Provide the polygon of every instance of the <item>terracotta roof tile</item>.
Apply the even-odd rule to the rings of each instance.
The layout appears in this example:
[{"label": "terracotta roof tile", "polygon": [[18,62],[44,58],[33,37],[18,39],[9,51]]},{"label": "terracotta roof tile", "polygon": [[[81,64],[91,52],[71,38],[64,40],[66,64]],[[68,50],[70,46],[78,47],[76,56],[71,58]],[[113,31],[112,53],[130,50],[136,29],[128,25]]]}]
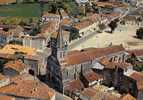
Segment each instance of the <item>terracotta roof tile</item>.
[{"label": "terracotta roof tile", "polygon": [[0,75],[0,80],[6,79],[7,77],[1,74]]},{"label": "terracotta roof tile", "polygon": [[90,88],[85,88],[83,92],[82,93],[81,92],[82,96],[90,97],[91,98],[95,96],[97,92],[94,88],[88,87]]},{"label": "terracotta roof tile", "polygon": [[14,97],[8,96],[2,96],[1,94],[0,99],[1,100],[14,100]]},{"label": "terracotta roof tile", "polygon": [[51,35],[52,38],[57,38],[59,33],[57,32],[53,32]]},{"label": "terracotta roof tile", "polygon": [[26,97],[39,98],[47,100],[51,99],[55,94],[56,93],[52,90],[46,85],[37,80],[23,79],[24,78],[19,79],[21,78],[15,78],[13,82],[14,82],[14,83],[4,87],[0,88],[0,93],[6,93],[13,94],[13,95]]},{"label": "terracotta roof tile", "polygon": [[0,53],[3,54],[16,54],[14,53],[18,52],[24,53],[24,55],[36,55],[36,49],[28,47],[26,47],[19,45],[8,44],[6,45],[1,49],[0,48]]},{"label": "terracotta roof tile", "polygon": [[74,91],[83,89],[84,87],[81,81],[79,80],[72,80],[72,82],[71,80],[65,88],[66,91],[74,92]]},{"label": "terracotta roof tile", "polygon": [[57,21],[50,21],[45,25],[43,26],[41,30],[41,34],[46,34],[46,36],[50,36],[50,35],[58,30],[58,26],[55,25],[59,25]]},{"label": "terracotta roof tile", "polygon": [[96,81],[102,78],[102,76],[96,73],[91,70],[86,72],[83,74],[83,75],[88,82],[91,82]]},{"label": "terracotta roof tile", "polygon": [[124,96],[120,99],[123,100],[136,100],[132,95],[128,94]]},{"label": "terracotta roof tile", "polygon": [[16,60],[14,61],[10,61],[4,65],[4,68],[10,68],[15,70],[19,72],[23,71],[26,67],[26,65],[20,60]]},{"label": "terracotta roof tile", "polygon": [[77,29],[82,29],[87,27],[93,24],[99,20],[97,19],[101,16],[98,14],[94,14],[90,16],[89,16],[86,18],[75,24],[74,24],[73,28],[74,27]]},{"label": "terracotta roof tile", "polygon": [[132,65],[129,63],[123,62],[109,61],[110,60],[106,57],[102,57],[104,58],[100,59],[99,63],[100,61],[100,64],[104,65],[105,68],[114,69],[117,67],[119,68],[126,69],[130,66]]},{"label": "terracotta roof tile", "polygon": [[96,2],[95,4],[99,7],[114,7],[112,8],[117,7],[127,8],[129,6],[127,4],[115,2]]},{"label": "terracotta roof tile", "polygon": [[135,72],[129,76],[131,77],[131,78],[135,80],[136,80],[137,84],[138,91],[139,90],[143,90],[143,74],[140,72]]},{"label": "terracotta roof tile", "polygon": [[71,20],[71,19],[66,18],[62,20],[61,24],[63,25],[67,24],[65,25],[70,25],[72,21]]},{"label": "terracotta roof tile", "polygon": [[124,49],[122,46],[111,46],[113,47],[101,48],[97,48],[91,49],[91,47],[88,51],[88,49],[80,51],[81,52],[71,54],[70,52],[70,55],[65,56],[65,59],[66,65],[71,65],[78,64],[88,61],[94,60],[94,59],[109,55],[115,53],[117,53],[125,50]]}]

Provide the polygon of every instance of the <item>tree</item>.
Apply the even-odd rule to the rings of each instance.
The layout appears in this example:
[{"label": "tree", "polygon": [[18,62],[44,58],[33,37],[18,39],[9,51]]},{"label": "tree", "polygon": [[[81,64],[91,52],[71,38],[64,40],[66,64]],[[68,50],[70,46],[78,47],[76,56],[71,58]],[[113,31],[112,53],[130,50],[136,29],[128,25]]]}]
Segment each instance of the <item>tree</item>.
[{"label": "tree", "polygon": [[99,28],[99,32],[102,32],[106,27],[104,23],[100,23],[98,26]]},{"label": "tree", "polygon": [[136,34],[137,38],[142,39],[143,39],[143,27],[140,27],[140,28],[136,30]]},{"label": "tree", "polygon": [[56,13],[57,11],[57,4],[55,3],[56,4],[51,4],[50,7],[50,11],[48,12],[52,13]]},{"label": "tree", "polygon": [[112,21],[107,25],[111,28],[111,33],[113,33],[113,32],[117,27],[118,24],[116,23],[120,20],[117,19]]}]

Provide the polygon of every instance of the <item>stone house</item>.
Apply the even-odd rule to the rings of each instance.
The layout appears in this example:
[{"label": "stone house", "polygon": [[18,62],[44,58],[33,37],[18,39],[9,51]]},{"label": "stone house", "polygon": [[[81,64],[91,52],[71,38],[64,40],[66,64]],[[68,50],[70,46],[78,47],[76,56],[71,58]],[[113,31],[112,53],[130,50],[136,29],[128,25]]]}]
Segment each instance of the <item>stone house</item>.
[{"label": "stone house", "polygon": [[46,53],[36,52],[36,49],[22,46],[20,45],[14,45],[10,44],[5,46],[1,49],[0,48],[0,52],[1,56],[0,56],[2,59],[6,59],[6,61],[13,60],[21,59],[24,64],[30,69],[28,70],[31,70],[34,75],[38,75],[41,74],[41,70],[42,72],[42,74],[43,72],[44,74],[43,69],[45,70],[47,63],[47,58],[50,54],[50,53],[49,49],[46,49],[47,52]]},{"label": "stone house", "polygon": [[80,36],[81,36],[85,34],[90,32],[90,33],[95,31],[97,27],[99,19],[98,20],[99,16],[98,14],[95,14],[91,16],[87,16],[89,17],[85,19],[80,21],[80,22],[73,24],[73,26],[72,26],[76,33],[77,31]]},{"label": "stone house", "polygon": [[143,96],[143,74],[140,72],[135,72],[133,73],[129,76],[127,77],[129,77],[136,82],[136,87],[137,87],[135,91],[137,92],[135,95],[135,96],[137,99],[138,100],[142,100]]},{"label": "stone house", "polygon": [[137,99],[132,96],[132,95],[128,93],[129,94],[124,95],[121,99],[122,100],[129,100],[127,99],[131,100],[135,100]]},{"label": "stone house", "polygon": [[44,52],[42,51],[46,48],[47,44],[47,39],[45,37],[39,36],[22,36],[23,43],[23,47],[24,46],[32,48],[35,48],[37,51],[42,52]]},{"label": "stone house", "polygon": [[102,75],[100,75],[91,70],[87,71],[85,73],[81,73],[80,79],[83,83],[85,87],[90,87],[95,85],[96,84],[97,84],[103,80],[103,79]]},{"label": "stone house", "polygon": [[99,85],[94,86],[96,87],[92,87],[86,88],[82,91],[80,95],[79,100],[120,100],[120,94],[119,93],[115,93],[115,91],[111,91],[109,92],[108,90],[109,88]]},{"label": "stone house", "polygon": [[10,84],[10,79],[7,77],[1,74],[0,75],[0,87],[3,87],[9,84]]},{"label": "stone house", "polygon": [[7,43],[13,39],[13,34],[8,32],[6,32],[2,30],[0,30],[0,44],[4,44]]},{"label": "stone house", "polygon": [[76,2],[79,6],[82,5],[83,5],[89,2],[89,0],[75,0]]},{"label": "stone house", "polygon": [[98,9],[99,13],[104,14],[118,13],[123,13],[127,8],[128,7],[127,4],[116,2],[96,2],[94,3]]},{"label": "stone house", "polygon": [[[32,76],[28,74],[24,74],[11,78],[11,82],[12,84],[7,85],[9,86],[5,86],[2,88],[0,88],[0,93],[7,94],[12,94],[12,96],[9,95],[7,96],[13,98],[8,100],[32,100],[30,99],[35,100],[56,100],[56,92],[45,84],[41,82],[35,77]],[[9,99],[5,99],[3,98],[0,100],[7,100]]]},{"label": "stone house", "polygon": [[41,33],[39,33],[48,39],[46,40],[50,40],[51,35],[56,32],[57,32],[57,31],[59,27],[59,19],[58,21],[56,20],[51,21],[53,20],[49,20],[48,22],[43,25],[41,29]]},{"label": "stone house", "polygon": [[68,14],[64,9],[60,9],[60,11],[59,12],[62,19],[70,18]]},{"label": "stone house", "polygon": [[104,58],[104,59],[101,60],[100,63],[105,66],[104,67],[102,74],[103,74],[103,84],[105,84],[107,86],[111,87],[115,87],[115,90],[116,88],[119,92],[124,93],[130,93],[134,96],[135,96],[137,92],[136,89],[136,85],[135,81],[134,81],[126,76],[129,75],[134,72],[133,69],[133,67],[129,64],[125,62],[119,62],[115,61],[117,62],[109,61],[109,60]]},{"label": "stone house", "polygon": [[42,17],[42,22],[46,23],[51,21],[55,21],[59,22],[60,20],[60,15],[56,14],[48,13],[44,13]]},{"label": "stone house", "polygon": [[65,94],[71,97],[75,100],[80,94],[80,93],[84,88],[84,87],[83,83],[79,80],[71,80],[71,81],[67,83],[68,84],[64,86],[64,91],[63,89],[64,94]]},{"label": "stone house", "polygon": [[[10,42],[11,41],[16,40],[19,36],[23,34],[24,29],[22,27],[18,26],[12,26],[14,27],[10,26],[12,27],[8,26],[10,27],[6,26],[2,26],[4,27],[1,27],[0,32],[0,44],[5,44]],[[6,29],[6,30],[5,31],[5,29]]]},{"label": "stone house", "polygon": [[14,76],[19,75],[24,73],[28,73],[29,68],[20,60],[16,60],[14,61],[10,61],[4,65],[3,74],[9,76]]}]

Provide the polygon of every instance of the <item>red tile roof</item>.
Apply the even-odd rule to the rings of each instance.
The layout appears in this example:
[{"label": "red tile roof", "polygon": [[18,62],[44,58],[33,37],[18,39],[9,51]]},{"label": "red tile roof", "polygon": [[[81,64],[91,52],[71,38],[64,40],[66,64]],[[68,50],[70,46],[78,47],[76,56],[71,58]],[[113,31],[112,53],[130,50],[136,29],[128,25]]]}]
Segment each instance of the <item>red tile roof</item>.
[{"label": "red tile roof", "polygon": [[8,96],[2,96],[1,94],[0,99],[1,100],[14,100],[14,97]]},{"label": "red tile roof", "polygon": [[24,70],[25,68],[26,70],[26,65],[20,60],[16,60],[14,61],[10,61],[4,65],[4,68],[10,68],[16,70],[18,72],[20,72]]},{"label": "red tile roof", "polygon": [[89,82],[97,81],[98,80],[102,78],[102,76],[96,73],[91,70],[90,71],[83,73],[84,78]]},{"label": "red tile roof", "polygon": [[[94,88],[89,87],[89,88],[84,89],[84,90],[81,94],[82,96],[80,97],[89,97],[90,99],[91,100],[120,100],[118,96],[109,92],[108,93],[106,92],[100,91]],[[101,88],[101,90],[102,90],[102,89]]]},{"label": "red tile roof", "polygon": [[131,78],[135,80],[136,80],[137,84],[138,91],[139,90],[143,90],[143,73],[139,72],[135,72],[129,76],[131,77]]},{"label": "red tile roof", "polygon": [[13,83],[7,86],[0,88],[0,93],[4,93],[13,94],[13,95],[26,97],[39,98],[47,100],[50,100],[55,94],[55,92],[51,89],[45,84],[44,84],[37,80],[31,79],[26,78],[21,76],[19,76],[14,78],[10,81],[13,81]]},{"label": "red tile roof", "polygon": [[95,4],[99,7],[111,7],[115,8],[116,7],[120,7],[127,8],[129,6],[126,4],[114,2],[96,2]]},{"label": "red tile roof", "polygon": [[89,16],[86,18],[75,24],[74,24],[73,28],[74,27],[80,30],[81,29],[85,28],[93,24],[98,21],[98,20],[100,16],[100,14],[94,14],[90,16]]},{"label": "red tile roof", "polygon": [[105,57],[101,59],[100,58],[100,62],[99,60],[100,64],[104,65],[105,68],[114,69],[117,67],[119,68],[126,69],[130,66],[132,65],[129,63],[123,62],[109,61],[110,60],[106,57]]},{"label": "red tile roof", "polygon": [[66,92],[67,91],[73,92],[77,90],[81,90],[85,87],[84,86],[80,80],[73,80],[69,82],[65,88]]},{"label": "red tile roof", "polygon": [[123,100],[136,100],[132,95],[128,94],[124,96],[120,99]]},{"label": "red tile roof", "polygon": [[41,34],[43,34],[47,36],[48,36],[52,35],[50,34],[56,32],[58,28],[57,29],[58,25],[57,27],[55,26],[59,24],[58,23],[57,21],[50,21],[45,25],[43,26],[41,30]]},{"label": "red tile roof", "polygon": [[89,87],[90,88],[85,88],[83,92],[82,93],[81,92],[82,96],[90,97],[91,98],[95,96],[98,91],[96,92],[97,91],[93,88]]},{"label": "red tile roof", "polygon": [[[5,76],[0,73],[0,80],[6,79],[9,78]],[[0,98],[0,100],[1,100],[1,99]]]},{"label": "red tile roof", "polygon": [[71,65],[78,64],[89,61],[93,60],[97,58],[98,58],[112,54],[117,53],[123,51],[125,51],[123,47],[121,45],[119,46],[115,46],[104,48],[96,48],[92,49],[90,48],[89,50],[87,49],[81,51],[77,53],[76,53],[71,54],[70,52],[70,55],[65,56],[65,59],[66,65]]}]

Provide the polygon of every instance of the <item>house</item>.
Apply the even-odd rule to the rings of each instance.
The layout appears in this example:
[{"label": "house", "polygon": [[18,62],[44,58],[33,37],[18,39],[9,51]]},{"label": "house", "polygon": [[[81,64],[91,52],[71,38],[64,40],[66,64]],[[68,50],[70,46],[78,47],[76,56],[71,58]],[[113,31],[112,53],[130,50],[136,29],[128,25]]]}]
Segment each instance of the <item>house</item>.
[{"label": "house", "polygon": [[129,77],[136,81],[137,91],[136,89],[137,92],[137,96],[136,94],[137,100],[141,100],[143,97],[143,74],[140,72],[135,72],[133,73],[129,76]]},{"label": "house", "polygon": [[42,22],[47,23],[50,21],[55,21],[59,22],[60,20],[60,15],[51,13],[44,12],[43,16],[42,17]]},{"label": "house", "polygon": [[123,19],[127,25],[130,24],[132,25],[137,24],[137,17],[133,15],[129,14],[130,15],[125,16]]},{"label": "house", "polygon": [[0,0],[0,5],[4,5],[14,3],[16,3],[17,0]]},{"label": "house", "polygon": [[96,29],[98,24],[99,18],[100,16],[97,14],[93,14],[92,16],[88,16],[88,18],[81,20],[81,21],[74,24],[73,23],[73,27],[72,25],[73,29],[75,29],[76,32],[81,36],[85,34],[90,32],[94,32]]},{"label": "house", "polygon": [[36,50],[34,48],[26,47],[19,45],[15,45],[17,44],[13,45],[15,44],[8,44],[6,45],[2,48],[0,49],[0,53],[7,54],[15,54],[19,52],[20,53],[26,55],[32,55],[30,56],[35,55],[36,55]]},{"label": "house", "polygon": [[74,80],[70,81],[69,83],[66,83],[68,84],[64,86],[64,90],[63,90],[65,94],[73,98],[74,99],[80,95],[80,93],[84,88],[84,87],[83,83],[79,80]]},{"label": "house", "polygon": [[16,60],[14,61],[10,61],[4,65],[3,74],[11,77],[12,76],[14,76],[19,75],[24,73],[28,73],[29,68],[20,60]]},{"label": "house", "polygon": [[78,5],[82,5],[88,3],[88,0],[75,0]]},{"label": "house", "polygon": [[94,85],[99,83],[99,82],[103,80],[103,76],[96,73],[90,69],[91,70],[84,72],[86,73],[81,73],[81,78],[80,78],[83,83],[85,87],[90,87]]},{"label": "house", "polygon": [[108,91],[109,87],[108,89],[107,87],[98,85],[97,87],[97,85],[94,87],[85,88],[81,93],[79,98],[81,99],[79,100],[120,100],[121,95],[113,90]]},{"label": "house", "polygon": [[[37,75],[40,74],[40,69],[46,66],[45,64],[46,62],[47,57],[45,56],[48,54],[38,53],[37,54],[36,49],[28,47],[26,47],[19,45],[8,44],[6,45],[1,49],[0,48],[0,53],[3,55],[7,55],[4,57],[5,56],[0,56],[3,58],[7,60],[13,59],[11,60],[20,59],[21,59],[24,64],[29,67],[30,72],[33,71],[31,72],[35,74],[33,75]],[[39,55],[44,55],[41,57],[39,57]]]},{"label": "house", "polygon": [[130,93],[134,96],[136,95],[137,91],[135,91],[136,87],[136,85],[135,81],[134,81],[130,78],[127,76],[130,75],[134,72],[132,65],[131,67],[131,64],[124,62],[113,61],[109,61],[109,59],[105,59],[105,58],[100,61],[100,62],[103,66],[104,64],[104,69],[103,69],[101,74],[103,74],[103,84],[110,87],[113,87],[119,91],[119,92],[124,93]]},{"label": "house", "polygon": [[7,43],[13,39],[13,34],[9,32],[6,32],[2,30],[0,30],[0,44],[4,44]]},{"label": "house", "polygon": [[9,86],[1,87],[0,89],[0,93],[7,94],[12,94],[12,97],[15,99],[23,99],[27,100],[32,99],[36,100],[34,99],[43,100],[55,100],[56,93],[55,92],[55,91],[50,88],[45,84],[40,82],[39,80],[32,76],[28,74],[24,74],[11,78],[12,84],[7,85]]},{"label": "house", "polygon": [[64,9],[60,9],[60,11],[59,12],[62,19],[70,18],[68,14]]},{"label": "house", "polygon": [[43,36],[24,36],[26,35],[22,36],[23,44],[24,48],[25,47],[35,48],[37,51],[42,52],[43,52],[43,49],[44,51],[46,47],[48,42],[46,38]]},{"label": "house", "polygon": [[90,88],[85,88],[80,95],[79,99],[80,98],[82,100],[95,100],[95,97],[97,100],[96,96],[97,92],[94,88],[88,87]]},{"label": "house", "polygon": [[39,34],[41,34],[49,40],[52,33],[58,32],[57,31],[59,27],[59,22],[57,21],[48,21],[47,23],[43,25],[41,29],[41,33]]},{"label": "house", "polygon": [[122,100],[136,100],[132,95],[128,94],[124,95],[121,99]]},{"label": "house", "polygon": [[99,1],[92,4],[96,5],[97,9],[98,9],[99,13],[104,14],[117,13],[123,13],[125,10],[126,12],[126,10],[128,6],[128,5],[124,3],[114,2],[101,2]]},{"label": "house", "polygon": [[21,34],[22,36],[24,29],[22,27],[18,26],[0,26],[1,27],[0,30],[0,44],[5,44],[17,39]]},{"label": "house", "polygon": [[0,88],[6,86],[10,84],[10,78],[1,74],[0,75]]}]

